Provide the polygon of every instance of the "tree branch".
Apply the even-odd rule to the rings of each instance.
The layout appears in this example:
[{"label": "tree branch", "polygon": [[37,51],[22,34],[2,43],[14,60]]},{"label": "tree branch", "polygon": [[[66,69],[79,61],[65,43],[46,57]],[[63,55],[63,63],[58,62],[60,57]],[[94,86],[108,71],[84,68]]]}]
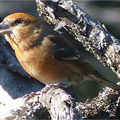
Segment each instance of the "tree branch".
[{"label": "tree branch", "polygon": [[23,119],[27,120],[30,119],[34,120],[39,119],[44,119],[51,118],[52,120],[56,120],[56,119],[60,120],[67,119],[65,120],[70,120],[86,118],[92,119],[94,118],[98,119],[99,118],[111,118],[116,119],[114,118],[119,118],[119,113],[120,105],[119,107],[120,101],[120,93],[115,91],[108,87],[104,89],[104,91],[99,93],[98,97],[94,98],[91,103],[79,103],[75,101],[77,100],[72,98],[76,98],[74,93],[73,93],[61,88],[46,86],[51,88],[46,92],[43,91],[47,88],[45,88],[41,91],[35,92],[37,93],[32,93],[24,96],[24,97],[9,101],[10,102],[6,105],[1,105],[0,108],[0,119],[4,119],[3,118],[6,120],[10,119],[14,120],[19,119]]},{"label": "tree branch", "polygon": [[1,108],[0,115],[1,120],[2,118],[9,119],[41,119],[50,118],[51,115],[52,120],[60,119],[58,120],[67,119],[71,119],[69,120],[76,119],[81,119],[81,115],[82,117],[80,110],[75,108],[76,107],[76,103],[72,96],[71,96],[69,92],[65,92],[65,90],[58,88],[52,87],[46,92],[44,92],[44,90],[34,93],[28,94],[30,95],[26,95],[22,98],[19,98],[12,101],[6,106],[4,104]]},{"label": "tree branch", "polygon": [[119,78],[120,76],[120,52],[120,43],[118,39],[117,39],[108,32],[103,24],[100,23],[100,22],[93,19],[85,12],[83,10],[70,0],[54,0],[46,1],[36,0],[37,6],[38,7],[37,9],[38,11],[40,16],[44,17],[45,20],[55,28],[55,30],[60,30],[58,29],[64,28],[64,30],[68,32],[72,35],[73,35],[76,40],[82,43],[82,44],[86,49],[88,51],[92,52],[99,61],[103,63],[102,64],[108,67],[114,71]]}]

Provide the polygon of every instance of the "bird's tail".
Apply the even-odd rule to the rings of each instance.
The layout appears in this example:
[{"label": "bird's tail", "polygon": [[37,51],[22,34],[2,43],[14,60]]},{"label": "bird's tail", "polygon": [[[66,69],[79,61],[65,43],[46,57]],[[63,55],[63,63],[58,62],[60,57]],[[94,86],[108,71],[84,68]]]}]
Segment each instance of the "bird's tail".
[{"label": "bird's tail", "polygon": [[80,72],[81,70],[84,75],[83,76],[83,81],[88,81],[88,80],[101,83],[102,84],[111,88],[115,90],[120,90],[120,86],[110,80],[102,75],[88,63],[89,62],[85,60],[83,56],[81,56],[79,60],[75,60],[77,61],[73,64],[77,64],[75,65],[80,66],[79,69],[80,67]]},{"label": "bird's tail", "polygon": [[84,77],[84,80],[87,80],[88,82],[88,80],[101,83],[102,84],[111,88],[115,90],[120,90],[120,86],[115,83],[111,81],[107,78],[103,76],[98,73],[99,74],[93,75],[94,74],[89,74],[89,75]]}]

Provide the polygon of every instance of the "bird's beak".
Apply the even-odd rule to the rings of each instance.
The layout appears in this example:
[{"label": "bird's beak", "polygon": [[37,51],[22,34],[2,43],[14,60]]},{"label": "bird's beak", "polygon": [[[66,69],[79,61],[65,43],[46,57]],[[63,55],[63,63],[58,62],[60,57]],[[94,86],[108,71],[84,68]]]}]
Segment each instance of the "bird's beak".
[{"label": "bird's beak", "polygon": [[2,21],[0,24],[0,34],[7,34],[11,32],[11,30],[9,26],[4,24]]}]

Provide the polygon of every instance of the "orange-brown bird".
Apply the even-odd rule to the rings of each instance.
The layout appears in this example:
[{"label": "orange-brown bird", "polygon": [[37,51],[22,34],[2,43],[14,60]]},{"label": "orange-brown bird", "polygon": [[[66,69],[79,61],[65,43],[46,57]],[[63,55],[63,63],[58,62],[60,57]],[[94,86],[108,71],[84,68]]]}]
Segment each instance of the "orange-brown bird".
[{"label": "orange-brown bird", "polygon": [[45,84],[54,84],[58,83],[68,86],[71,84],[77,83],[86,80],[91,80],[97,82],[99,82],[116,90],[120,90],[120,86],[112,82],[104,77],[90,65],[74,46],[66,39],[62,36],[48,27],[42,22],[38,19],[28,14],[24,13],[14,13],[4,18],[3,22],[0,23],[0,34],[6,35],[5,36],[6,40],[10,43],[11,46],[14,50],[17,58],[23,68],[33,77]]}]

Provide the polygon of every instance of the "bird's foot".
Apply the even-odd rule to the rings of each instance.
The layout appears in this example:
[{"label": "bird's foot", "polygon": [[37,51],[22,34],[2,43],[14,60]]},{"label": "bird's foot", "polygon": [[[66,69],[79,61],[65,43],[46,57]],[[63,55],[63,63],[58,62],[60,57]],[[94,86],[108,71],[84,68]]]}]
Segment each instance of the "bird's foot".
[{"label": "bird's foot", "polygon": [[59,84],[48,84],[41,90],[37,92],[32,92],[31,94],[27,94],[23,97],[24,101],[30,101],[28,100],[33,99],[37,96],[42,96],[38,98],[42,98],[43,94],[46,94],[50,89],[53,90],[52,88],[56,89],[60,87],[65,87],[65,84],[61,83],[57,83]]}]

